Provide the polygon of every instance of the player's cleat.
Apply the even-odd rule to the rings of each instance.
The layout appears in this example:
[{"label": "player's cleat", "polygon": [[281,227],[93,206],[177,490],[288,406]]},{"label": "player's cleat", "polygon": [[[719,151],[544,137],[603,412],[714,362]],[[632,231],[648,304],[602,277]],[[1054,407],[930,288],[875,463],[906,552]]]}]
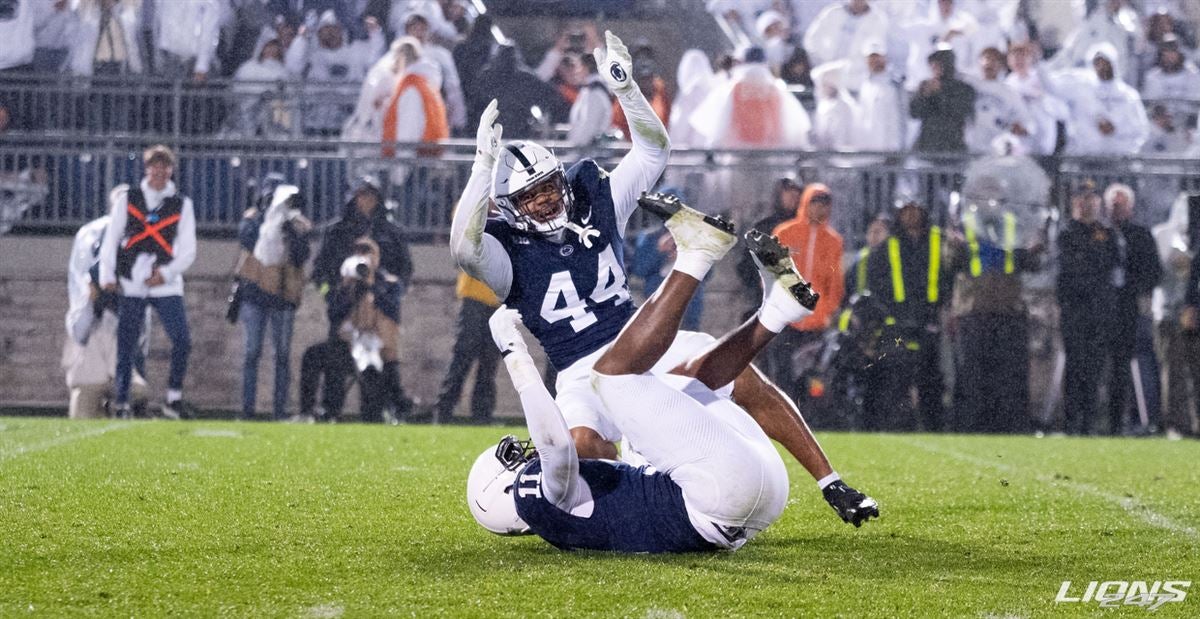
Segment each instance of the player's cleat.
[{"label": "player's cleat", "polygon": [[698,218],[705,223],[729,234],[736,234],[735,225],[720,216],[710,216],[687,206],[677,197],[669,194],[644,192],[638,200],[639,206],[665,221],[671,220],[679,212],[689,213],[685,218]]},{"label": "player's cleat", "polygon": [[852,524],[856,527],[860,527],[865,522],[872,518],[879,518],[879,511],[877,502],[868,496],[850,487],[839,479],[830,484],[822,491],[825,499],[844,522]]},{"label": "player's cleat", "polygon": [[722,218],[708,215],[689,207],[674,196],[656,193],[645,193],[637,200],[640,206],[663,219],[674,240],[680,255],[689,254],[695,256],[703,263],[712,264],[720,260],[737,242],[734,225]]},{"label": "player's cleat", "polygon": [[805,308],[811,311],[815,308],[820,296],[798,272],[791,258],[789,250],[780,244],[778,238],[753,229],[746,233],[744,237],[753,258],[759,269],[768,273],[786,289]]}]

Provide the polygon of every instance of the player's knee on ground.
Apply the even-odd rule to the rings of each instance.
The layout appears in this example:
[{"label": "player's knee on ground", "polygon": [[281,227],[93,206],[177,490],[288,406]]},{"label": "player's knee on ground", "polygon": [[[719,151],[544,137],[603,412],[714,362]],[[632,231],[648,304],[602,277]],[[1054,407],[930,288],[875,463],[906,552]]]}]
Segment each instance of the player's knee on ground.
[{"label": "player's knee on ground", "polygon": [[570,432],[575,445],[578,458],[605,459],[616,460],[618,456],[615,444],[606,440],[591,428],[581,426],[579,427],[571,428]]}]

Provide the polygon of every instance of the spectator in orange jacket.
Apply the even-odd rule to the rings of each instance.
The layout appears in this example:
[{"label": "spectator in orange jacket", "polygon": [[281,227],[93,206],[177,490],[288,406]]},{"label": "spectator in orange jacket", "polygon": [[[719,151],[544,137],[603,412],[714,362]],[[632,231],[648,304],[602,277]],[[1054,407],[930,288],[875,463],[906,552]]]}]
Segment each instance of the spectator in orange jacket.
[{"label": "spectator in orange jacket", "polygon": [[828,222],[832,208],[832,196],[828,187],[818,182],[807,186],[802,194],[796,217],[778,225],[772,233],[789,249],[800,272],[822,296],[814,312],[802,321],[791,325],[796,330],[818,332],[823,331],[831,325],[835,312],[842,303],[845,291],[842,265],[843,251],[843,241],[841,236],[829,226]]},{"label": "spectator in orange jacket", "polygon": [[819,339],[824,331],[832,324],[833,318],[844,297],[844,281],[842,265],[843,239],[828,224],[832,206],[832,195],[828,187],[819,183],[807,185],[801,195],[796,217],[779,224],[773,232],[784,246],[788,247],[800,273],[806,277],[821,297],[813,314],[796,323],[778,337],[770,352],[778,373],[771,378],[792,397],[799,396],[798,371],[792,364],[794,350]]}]

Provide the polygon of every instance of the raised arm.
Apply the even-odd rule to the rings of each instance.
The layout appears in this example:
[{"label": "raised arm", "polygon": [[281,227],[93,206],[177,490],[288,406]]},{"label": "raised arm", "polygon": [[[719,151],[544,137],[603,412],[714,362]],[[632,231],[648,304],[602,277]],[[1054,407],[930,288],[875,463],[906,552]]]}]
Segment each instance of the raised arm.
[{"label": "raised arm", "polygon": [[489,320],[492,335],[503,356],[508,373],[520,398],[528,429],[542,463],[543,474],[541,483],[542,495],[549,502],[565,511],[574,511],[591,502],[590,487],[579,477],[579,461],[571,435],[557,405],[543,383],[540,374],[529,353],[517,326],[521,318],[517,311],[501,306]]},{"label": "raised arm", "polygon": [[627,222],[637,206],[637,199],[641,193],[652,188],[666,167],[670,151],[670,140],[666,129],[632,77],[632,61],[628,50],[618,37],[606,31],[607,50],[596,49],[594,53],[602,77],[624,112],[630,128],[632,147],[610,176],[610,183],[619,229],[623,234]]},{"label": "raised arm", "polygon": [[459,267],[469,275],[485,283],[502,299],[507,297],[512,281],[512,267],[510,259],[498,240],[484,232],[487,216],[491,178],[502,134],[502,126],[495,122],[498,115],[498,102],[493,99],[482,115],[477,135],[477,152],[471,174],[453,216],[450,243],[452,254]]}]

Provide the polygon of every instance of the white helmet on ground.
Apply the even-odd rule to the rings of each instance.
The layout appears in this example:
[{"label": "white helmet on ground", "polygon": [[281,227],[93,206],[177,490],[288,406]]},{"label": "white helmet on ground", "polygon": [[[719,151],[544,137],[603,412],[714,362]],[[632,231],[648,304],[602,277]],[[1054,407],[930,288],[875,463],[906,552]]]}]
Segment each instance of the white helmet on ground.
[{"label": "white helmet on ground", "polygon": [[545,147],[529,141],[513,141],[504,146],[494,167],[492,183],[492,197],[505,220],[516,229],[545,236],[557,234],[566,227],[573,202],[573,197],[561,162]]},{"label": "white helmet on ground", "polygon": [[476,459],[470,471],[467,482],[467,500],[472,516],[484,528],[494,533],[504,535],[522,535],[530,533],[528,525],[517,514],[514,496],[517,473],[528,460],[530,441],[519,441],[511,434],[501,439],[497,445],[486,450]]}]

